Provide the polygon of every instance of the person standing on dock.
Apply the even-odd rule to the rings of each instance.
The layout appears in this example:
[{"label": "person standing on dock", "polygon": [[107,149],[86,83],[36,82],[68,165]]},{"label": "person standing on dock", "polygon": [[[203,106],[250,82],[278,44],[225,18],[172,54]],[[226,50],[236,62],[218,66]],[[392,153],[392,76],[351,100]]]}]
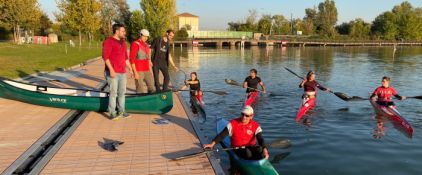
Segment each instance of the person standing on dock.
[{"label": "person standing on dock", "polygon": [[149,31],[145,29],[142,29],[139,34],[140,34],[140,38],[132,43],[131,45],[130,54],[130,61],[134,73],[136,89],[137,93],[144,93],[144,81],[146,84],[148,93],[152,93],[154,92],[153,77],[150,68],[151,56],[151,52],[149,46],[146,42],[148,39],[149,35]]},{"label": "person standing on dock", "polygon": [[170,81],[170,78],[168,69],[168,65],[171,64],[177,72],[179,70],[175,65],[170,55],[170,42],[173,38],[175,34],[173,30],[170,29],[166,31],[166,35],[163,37],[159,37],[154,40],[151,47],[153,52],[152,59],[153,67],[153,71],[155,86],[155,88],[157,92],[161,91],[159,77],[159,71],[161,71],[163,75],[164,79],[163,84],[163,91],[169,90],[168,86]]},{"label": "person standing on dock", "polygon": [[[269,153],[262,134],[262,130],[260,126],[257,122],[253,120],[254,112],[252,106],[245,106],[242,111],[240,117],[233,119],[229,122],[224,130],[216,136],[210,144],[205,144],[204,148],[212,148],[218,143],[223,140],[226,136],[230,136],[230,143],[232,148],[239,148],[234,150],[237,155],[245,159],[250,160],[258,160],[264,158],[269,159]],[[257,146],[257,141],[258,143],[259,146]],[[245,147],[241,149],[240,147]]]},{"label": "person standing on dock", "polygon": [[264,93],[266,93],[266,89],[264,84],[260,77],[257,76],[257,70],[255,69],[251,69],[250,72],[250,76],[249,76],[244,80],[243,87],[246,88],[246,93],[250,94],[250,93],[254,92],[258,92],[258,83],[261,86],[263,94]]},{"label": "person standing on dock", "polygon": [[[113,35],[109,37],[103,42],[102,57],[105,63],[105,72],[104,72],[109,88],[109,98],[108,111],[110,115],[110,119],[114,120],[118,120],[120,116],[124,118],[129,117],[129,114],[125,112],[125,97],[127,80],[126,69],[127,68],[129,69],[130,77],[133,77],[132,71],[130,63],[128,59],[127,48],[125,39],[126,31],[124,25],[120,24],[114,24],[112,27]],[[116,99],[117,101],[117,112],[116,109]]]}]

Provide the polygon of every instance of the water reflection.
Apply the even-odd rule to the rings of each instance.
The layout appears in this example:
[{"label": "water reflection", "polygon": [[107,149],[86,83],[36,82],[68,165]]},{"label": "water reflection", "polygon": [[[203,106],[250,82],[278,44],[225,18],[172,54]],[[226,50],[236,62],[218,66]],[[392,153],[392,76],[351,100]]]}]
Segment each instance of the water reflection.
[{"label": "water reflection", "polygon": [[[211,139],[215,136],[215,122],[217,117],[230,119],[238,115],[243,99],[244,89],[230,86],[224,83],[224,79],[228,78],[241,81],[246,77],[250,68],[257,68],[260,76],[266,84],[268,91],[276,93],[280,95],[263,98],[258,102],[256,110],[256,119],[263,129],[265,138],[269,140],[281,137],[289,138],[295,145],[288,156],[279,155],[287,150],[270,149],[270,160],[284,159],[272,165],[282,174],[322,175],[327,174],[381,174],[385,175],[406,174],[422,174],[422,170],[418,166],[422,160],[422,151],[419,147],[422,143],[422,126],[421,113],[422,100],[408,100],[397,104],[400,111],[412,125],[415,131],[411,140],[393,128],[394,124],[382,118],[374,120],[367,115],[374,111],[368,102],[345,102],[331,94],[320,92],[317,101],[318,105],[313,113],[308,113],[309,125],[297,124],[295,118],[300,102],[300,97],[303,91],[297,87],[301,81],[282,68],[286,66],[303,76],[311,68],[319,75],[317,79],[323,84],[336,91],[344,92],[350,95],[365,97],[375,88],[379,86],[380,77],[385,75],[390,76],[395,87],[403,96],[419,95],[422,88],[421,78],[419,74],[422,70],[422,49],[409,47],[398,47],[394,58],[390,47],[308,47],[304,48],[294,47],[279,47],[267,48],[253,47],[241,49],[227,48],[218,49],[200,47],[192,48],[175,49],[172,54],[179,67],[186,71],[197,71],[203,90],[222,89],[230,94],[224,96],[208,93],[204,96],[207,106],[207,121],[201,125],[207,137]],[[222,164],[228,170],[229,160],[227,154],[221,152]],[[187,93],[181,92],[186,102],[190,101]],[[382,142],[373,142],[379,138]],[[387,156],[393,159],[383,159]]]}]

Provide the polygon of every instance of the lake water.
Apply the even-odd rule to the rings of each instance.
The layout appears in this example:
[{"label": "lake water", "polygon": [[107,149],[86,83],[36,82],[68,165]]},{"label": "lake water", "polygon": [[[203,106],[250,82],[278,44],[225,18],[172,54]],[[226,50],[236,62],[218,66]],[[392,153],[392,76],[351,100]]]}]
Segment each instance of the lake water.
[{"label": "lake water", "polygon": [[[398,109],[415,130],[411,139],[395,128],[387,119],[384,123],[384,135],[373,136],[377,129],[377,120],[369,101],[346,102],[331,94],[324,92],[319,92],[316,108],[307,116],[311,122],[310,126],[295,122],[296,113],[301,102],[301,97],[303,90],[298,88],[299,79],[287,71],[282,67],[287,67],[304,76],[310,69],[315,71],[319,82],[335,91],[343,92],[352,95],[367,97],[376,87],[380,86],[382,76],[391,76],[393,85],[401,95],[410,96],[422,95],[422,48],[414,47],[398,47],[394,56],[392,47],[347,47],[265,48],[253,47],[244,49],[234,48],[215,49],[211,48],[175,48],[173,55],[178,66],[186,72],[197,71],[203,90],[224,90],[230,94],[223,96],[205,92],[204,100],[206,104],[207,121],[200,125],[210,140],[215,136],[215,122],[218,117],[229,119],[237,117],[240,112],[245,90],[241,88],[228,85],[223,80],[227,78],[242,82],[251,68],[255,68],[270,92],[276,93],[277,96],[262,97],[258,102],[254,119],[261,124],[267,145],[278,138],[288,138],[293,145],[287,149],[280,149],[270,148],[270,161],[277,157],[285,157],[281,160],[272,164],[282,174],[307,175],[339,174],[346,175],[366,174],[378,175],[422,175],[422,107],[422,100],[410,99],[403,101],[396,101]],[[226,169],[228,160],[226,153],[220,153],[223,165]],[[173,75],[175,80],[182,80],[183,75],[179,73]],[[188,94],[184,93],[185,100],[188,100]]]}]

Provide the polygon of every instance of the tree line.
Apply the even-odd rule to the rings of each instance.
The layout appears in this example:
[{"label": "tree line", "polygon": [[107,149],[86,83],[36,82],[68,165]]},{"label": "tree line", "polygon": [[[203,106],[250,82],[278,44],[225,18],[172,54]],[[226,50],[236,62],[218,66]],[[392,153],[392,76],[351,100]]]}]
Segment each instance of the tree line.
[{"label": "tree line", "polygon": [[377,40],[409,40],[422,41],[422,8],[415,8],[407,1],[401,3],[393,7],[392,10],[384,12],[376,17],[371,23],[365,22],[363,19],[359,18],[337,25],[338,19],[338,12],[334,0],[326,0],[323,2],[319,3],[317,7],[309,8],[305,9],[305,15],[302,19],[298,18],[294,19],[287,19],[282,15],[272,15],[264,14],[258,19],[258,12],[255,10],[250,10],[244,21],[232,22],[228,22],[228,30],[233,31],[248,31],[257,32],[269,35],[294,35],[298,31],[302,31],[302,34],[317,38],[336,39],[349,39],[364,40],[368,39]]},{"label": "tree line", "polygon": [[[62,36],[78,36],[80,46],[83,39],[91,41],[95,39],[101,40],[112,34],[112,24],[117,23],[125,24],[127,31],[129,40],[132,41],[139,37],[138,32],[143,28],[148,29],[152,37],[161,36],[168,28],[175,28],[176,24],[176,0],[140,0],[141,10],[130,11],[129,6],[125,0],[56,0],[58,11],[54,13],[57,22],[53,23],[41,9],[37,0],[0,0],[0,31],[3,35],[8,32],[12,33],[14,41],[18,43],[18,39],[21,34],[21,29],[28,31],[32,31],[34,35],[45,35],[53,32]],[[0,36],[0,38],[7,38],[7,36]]]}]

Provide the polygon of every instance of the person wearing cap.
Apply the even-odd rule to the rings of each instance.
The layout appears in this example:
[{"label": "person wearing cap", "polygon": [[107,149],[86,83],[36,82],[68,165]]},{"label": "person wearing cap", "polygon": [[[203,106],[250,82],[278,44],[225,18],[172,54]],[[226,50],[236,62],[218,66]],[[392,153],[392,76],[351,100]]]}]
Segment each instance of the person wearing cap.
[{"label": "person wearing cap", "polygon": [[322,86],[315,80],[315,74],[313,71],[309,71],[305,79],[300,83],[299,88],[303,88],[304,89],[304,93],[303,98],[307,98],[311,99],[315,98],[316,94],[316,88],[317,88],[324,91],[330,91],[330,89]]},{"label": "person wearing cap", "polygon": [[145,89],[143,84],[145,83],[147,87],[147,92],[149,93],[153,93],[154,91],[154,87],[152,74],[150,68],[151,56],[151,52],[149,46],[146,42],[148,39],[149,35],[149,31],[145,29],[142,29],[139,34],[141,36],[136,41],[132,42],[130,50],[130,62],[134,73],[136,90],[137,93],[144,93]]},{"label": "person wearing cap", "polygon": [[[252,160],[256,160],[264,158],[268,159],[269,155],[262,133],[262,130],[260,126],[257,122],[253,120],[254,112],[252,106],[245,106],[242,111],[241,116],[230,121],[224,130],[217,135],[210,144],[205,144],[203,148],[212,148],[218,143],[222,140],[228,135],[230,136],[231,147],[235,148],[242,147],[246,147],[239,149],[234,149],[235,153],[239,156],[245,159]],[[257,146],[257,141],[258,143],[259,146]]]}]

